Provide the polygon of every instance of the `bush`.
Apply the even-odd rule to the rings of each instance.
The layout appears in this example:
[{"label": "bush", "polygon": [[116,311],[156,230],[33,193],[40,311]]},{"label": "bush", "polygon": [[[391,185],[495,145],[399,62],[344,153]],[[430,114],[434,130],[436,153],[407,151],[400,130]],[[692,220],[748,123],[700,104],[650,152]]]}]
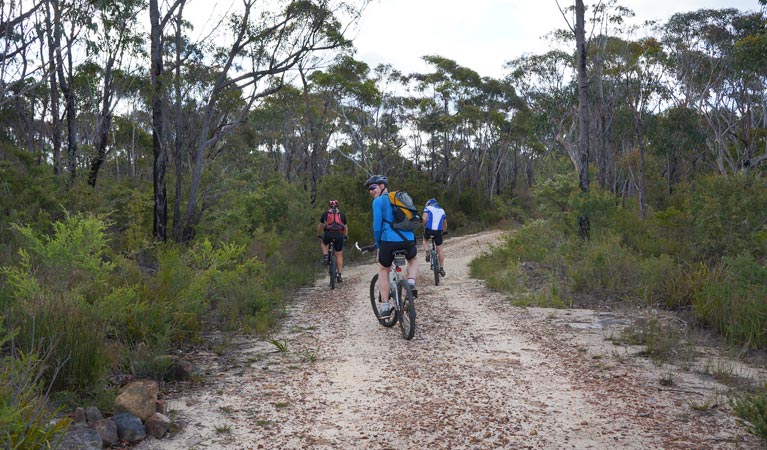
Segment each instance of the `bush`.
[{"label": "bush", "polygon": [[704,281],[695,294],[693,302],[693,311],[698,319],[717,330],[730,342],[737,345],[744,345],[751,348],[767,349],[767,290],[767,267],[760,264],[750,255],[746,254],[735,258],[724,258],[722,268]]},{"label": "bush", "polygon": [[15,345],[29,353],[50,347],[50,361],[61,366],[58,374],[55,378],[51,367],[45,372],[48,382],[53,382],[56,387],[83,390],[99,380],[109,364],[103,353],[105,329],[93,304],[108,288],[112,264],[103,258],[107,240],[103,232],[104,224],[100,218],[79,215],[71,216],[67,215],[65,221],[53,223],[53,236],[42,235],[25,226],[13,226],[22,238],[23,247],[19,249],[20,261],[18,265],[1,268],[11,292],[7,300],[9,313],[6,319],[9,329],[19,329]]},{"label": "bush", "polygon": [[[0,448],[9,449],[38,449],[55,447],[56,437],[68,428],[70,419],[54,420],[59,411],[50,408],[47,397],[43,389],[44,381],[43,372],[47,371],[46,362],[33,353],[14,353],[0,359],[0,431]],[[11,339],[8,333],[0,326],[0,349]]]},{"label": "bush", "polygon": [[767,217],[767,180],[752,174],[738,174],[727,177],[713,176],[705,177],[700,180],[697,188],[690,197],[689,211],[693,233],[688,238],[693,245],[693,258],[716,262],[721,256],[735,256],[745,253],[751,254],[758,258],[765,258],[767,249],[763,244],[759,245],[758,233],[763,232]]},{"label": "bush", "polygon": [[641,282],[637,268],[639,264],[638,256],[619,243],[620,237],[609,232],[600,239],[581,243],[574,248],[568,259],[567,272],[575,292],[599,293],[604,295],[615,294],[627,294],[633,291]]},{"label": "bush", "polygon": [[730,401],[734,414],[745,422],[750,432],[767,440],[767,387],[763,387],[760,391],[753,394],[743,394],[733,397]]}]

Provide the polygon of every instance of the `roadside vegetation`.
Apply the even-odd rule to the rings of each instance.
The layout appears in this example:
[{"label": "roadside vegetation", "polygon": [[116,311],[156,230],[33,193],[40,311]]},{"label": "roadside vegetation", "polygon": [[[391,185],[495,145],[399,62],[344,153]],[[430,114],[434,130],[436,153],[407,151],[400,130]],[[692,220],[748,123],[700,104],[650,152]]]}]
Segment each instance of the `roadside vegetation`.
[{"label": "roadside vegetation", "polygon": [[[531,191],[540,211],[510,234],[504,244],[473,262],[471,268],[473,276],[485,279],[489,287],[507,293],[511,302],[520,306],[577,307],[631,306],[672,311],[693,329],[712,332],[736,353],[767,350],[767,204],[767,181],[762,177],[740,174],[729,177],[711,175],[698,178],[695,186],[681,187],[657,209],[653,208],[645,219],[641,219],[637,205],[631,200],[625,201],[611,193],[597,190],[584,197],[576,185],[563,177],[554,177],[541,183]],[[646,347],[645,355],[657,360],[688,364],[692,357],[690,328],[682,329],[651,319],[624,332],[620,342]],[[735,413],[747,422],[753,431],[766,438],[763,422],[767,419],[764,399],[767,392],[764,386],[739,385],[733,400]],[[578,218],[589,216],[590,227],[586,236],[579,225]]]}]

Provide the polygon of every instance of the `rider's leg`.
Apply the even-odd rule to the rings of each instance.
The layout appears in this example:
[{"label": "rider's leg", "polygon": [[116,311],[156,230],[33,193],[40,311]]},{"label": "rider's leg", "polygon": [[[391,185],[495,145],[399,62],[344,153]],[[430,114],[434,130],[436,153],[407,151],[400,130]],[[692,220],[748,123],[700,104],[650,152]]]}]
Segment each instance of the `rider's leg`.
[{"label": "rider's leg", "polygon": [[324,239],[322,239],[320,240],[321,244],[321,248],[323,256],[324,257],[326,257],[328,254],[328,244],[325,243]]},{"label": "rider's leg", "polygon": [[389,284],[389,277],[390,267],[385,267],[379,264],[379,268],[378,285],[380,297],[385,303],[389,297],[389,293],[390,289]]},{"label": "rider's leg", "polygon": [[437,253],[438,253],[439,265],[440,268],[444,268],[444,255],[443,250],[441,245],[437,246],[436,245]]},{"label": "rider's leg", "polygon": [[338,273],[342,273],[343,269],[343,251],[336,251],[335,256],[336,254],[337,265],[337,269]]}]

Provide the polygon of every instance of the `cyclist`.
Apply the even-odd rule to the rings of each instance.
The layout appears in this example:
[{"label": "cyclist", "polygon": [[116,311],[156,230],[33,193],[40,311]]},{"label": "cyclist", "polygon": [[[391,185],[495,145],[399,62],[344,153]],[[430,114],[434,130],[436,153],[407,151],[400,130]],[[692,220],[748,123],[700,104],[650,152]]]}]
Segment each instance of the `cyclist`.
[{"label": "cyclist", "polygon": [[443,235],[447,233],[447,224],[446,213],[439,205],[435,198],[431,198],[427,202],[424,209],[423,214],[424,233],[423,234],[423,245],[426,256],[426,262],[430,262],[430,253],[428,250],[428,239],[433,238],[438,254],[439,272],[441,276],[445,277],[444,266],[444,255],[442,247],[443,239]]},{"label": "cyclist", "polygon": [[[378,288],[382,298],[389,298],[389,272],[394,258],[393,251],[406,248],[407,269],[408,267],[407,281],[412,287],[413,296],[417,298],[417,291],[415,284],[418,272],[417,249],[415,242],[415,235],[412,231],[396,230],[391,227],[394,217],[388,194],[388,177],[381,175],[373,175],[365,182],[365,186],[374,199],[372,203],[373,217],[373,228],[377,251],[377,258],[379,266]],[[394,308],[392,304],[387,302],[382,304],[381,311],[382,316],[390,315]]]},{"label": "cyclist", "polygon": [[321,247],[323,255],[323,264],[328,265],[329,261],[328,249],[330,242],[334,243],[335,254],[338,268],[337,273],[337,282],[342,282],[343,256],[343,250],[344,240],[348,238],[348,231],[347,220],[345,214],[339,210],[339,204],[338,200],[330,200],[328,203],[328,209],[321,215],[317,230],[317,236],[321,241]]}]

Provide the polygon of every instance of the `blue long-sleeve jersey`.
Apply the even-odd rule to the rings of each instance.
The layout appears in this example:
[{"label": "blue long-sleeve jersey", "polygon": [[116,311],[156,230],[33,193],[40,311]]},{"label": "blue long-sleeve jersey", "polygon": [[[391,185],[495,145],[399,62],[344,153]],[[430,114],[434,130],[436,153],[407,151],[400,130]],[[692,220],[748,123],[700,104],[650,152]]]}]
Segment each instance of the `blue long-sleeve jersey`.
[{"label": "blue long-sleeve jersey", "polygon": [[396,231],[391,228],[391,224],[394,220],[394,215],[387,191],[384,191],[380,196],[373,200],[372,204],[373,214],[373,228],[376,246],[379,249],[381,241],[394,242],[399,242],[407,240],[414,241],[416,237],[412,231],[398,230]]}]

